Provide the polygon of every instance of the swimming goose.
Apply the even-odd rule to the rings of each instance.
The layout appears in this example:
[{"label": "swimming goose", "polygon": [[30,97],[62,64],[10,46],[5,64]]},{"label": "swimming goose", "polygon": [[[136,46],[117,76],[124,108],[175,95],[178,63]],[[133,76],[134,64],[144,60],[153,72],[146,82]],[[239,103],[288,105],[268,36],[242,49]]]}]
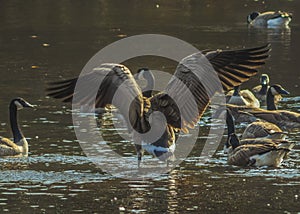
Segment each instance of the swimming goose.
[{"label": "swimming goose", "polygon": [[228,92],[226,96],[227,103],[235,105],[243,106],[247,106],[257,108],[261,107],[260,106],[260,104],[258,100],[253,94],[252,92],[246,89],[247,90],[244,90],[240,91],[240,86],[236,86],[235,88],[234,86],[234,90]]},{"label": "swimming goose", "polygon": [[[139,167],[142,157],[144,149],[161,160],[167,160],[174,155],[175,147],[175,136],[174,131],[180,130],[184,132],[188,132],[188,128],[192,128],[197,123],[209,104],[209,98],[203,85],[196,75],[190,68],[193,66],[199,66],[199,59],[204,57],[201,53],[195,53],[185,58],[179,63],[173,76],[167,85],[165,90],[160,92],[149,98],[143,96],[141,90],[134,79],[129,69],[123,65],[110,63],[106,63],[81,77],[85,87],[86,91],[90,91],[90,86],[99,81],[99,77],[104,77],[103,81],[98,90],[95,103],[88,100],[94,100],[87,94],[80,94],[82,98],[72,99],[78,97],[78,91],[74,94],[75,88],[78,78],[71,79],[54,83],[49,89],[50,93],[48,95],[54,98],[61,99],[65,102],[70,102],[82,104],[87,103],[96,107],[104,107],[109,104],[112,104],[112,99],[117,89],[122,85],[124,86],[122,91],[118,90],[125,99],[116,100],[115,106],[121,111],[128,125],[129,132],[136,130],[133,134],[133,138],[138,156],[138,165]],[[269,45],[260,47],[241,50],[228,50],[224,51],[220,50],[204,52],[205,59],[209,61],[212,66],[207,72],[211,72],[211,69],[215,70],[220,80],[224,90],[226,91],[244,82],[257,73],[256,69],[263,65],[268,57]],[[148,133],[150,129],[156,133],[163,131],[163,134],[154,141],[150,139],[141,137],[135,133]],[[174,100],[185,103],[180,111]],[[185,99],[190,92],[194,98],[194,100]],[[191,109],[195,102],[197,111],[193,113]],[[162,121],[162,115],[154,112],[162,112],[167,120]],[[128,113],[124,106],[130,106]],[[189,89],[185,90],[182,83]],[[155,127],[150,125],[155,123]],[[166,128],[161,129],[162,125]],[[210,80],[213,82],[218,80]],[[197,70],[195,72],[201,72]]]},{"label": "swimming goose", "polygon": [[[260,101],[261,105],[261,106],[265,106],[266,104],[267,93],[270,86],[269,85],[270,79],[269,81],[269,76],[266,74],[262,74],[260,78],[260,82],[261,84],[257,86],[255,86],[252,90],[255,96]],[[275,104],[279,102],[281,99],[282,98],[280,94],[276,95],[275,96]]]},{"label": "swimming goose", "polygon": [[253,12],[247,16],[247,21],[250,26],[259,27],[287,27],[292,18],[292,14],[287,12],[279,11],[269,11],[267,12],[260,13],[258,12]]},{"label": "swimming goose", "polygon": [[263,166],[271,166],[278,167],[281,163],[289,151],[294,147],[295,143],[280,139],[246,139],[243,145],[240,144],[240,141],[236,134],[231,134],[229,137],[229,145],[231,146],[228,153],[228,157],[227,161],[229,165],[244,166],[254,166],[258,167]]},{"label": "swimming goose", "polygon": [[290,93],[285,90],[279,85],[274,85],[276,86],[271,86],[269,90],[268,89],[267,100],[267,110],[261,109],[257,109],[247,110],[247,112],[251,115],[255,116],[256,118],[264,120],[275,124],[281,128],[284,129],[300,128],[300,113],[288,111],[286,110],[277,110],[277,106],[275,105],[274,98],[274,94],[281,93],[279,94],[285,95]]},{"label": "swimming goose", "polygon": [[282,139],[286,137],[286,133],[281,130],[278,126],[272,123],[264,121],[255,121],[248,125],[244,131],[241,138],[243,139],[254,138],[261,138],[278,139]]},{"label": "swimming goose", "polygon": [[16,98],[11,101],[9,106],[10,118],[10,122],[11,128],[13,135],[13,141],[7,138],[1,137],[0,138],[0,156],[12,156],[17,157],[24,156],[24,157],[28,156],[28,145],[27,141],[22,132],[18,124],[17,119],[17,111],[22,109],[23,108],[31,108],[35,107],[23,99],[21,98]]},{"label": "swimming goose", "polygon": [[288,111],[286,110],[270,110],[256,109],[248,112],[251,116],[252,115],[257,118],[260,119],[273,123],[280,127],[281,129],[288,130],[286,129],[300,128],[300,113]]},{"label": "swimming goose", "polygon": [[[281,85],[276,84],[271,86],[270,86],[267,93],[267,110],[261,109],[263,108],[254,108],[246,106],[239,106],[235,105],[227,104],[227,106],[231,111],[236,121],[241,122],[253,122],[257,119],[255,115],[249,112],[265,112],[268,110],[277,110],[277,107],[275,103],[275,96],[280,95],[286,95],[290,93],[284,89]],[[275,123],[271,121],[270,121],[268,122]]]},{"label": "swimming goose", "polygon": [[[259,144],[270,143],[270,141],[265,141],[261,139],[257,140],[259,138],[277,139],[281,139],[281,136],[285,136],[281,129],[275,125],[270,123],[264,122],[253,122],[246,128],[239,143],[240,145],[249,144]],[[230,109],[228,107],[226,110],[226,123],[228,132],[227,136],[227,140],[225,142],[223,150],[226,155],[229,151],[230,147],[229,138],[232,134],[236,134],[235,123],[235,121]],[[274,143],[279,143],[282,141],[271,141]],[[272,133],[273,129],[275,129],[274,132],[273,131]]]}]

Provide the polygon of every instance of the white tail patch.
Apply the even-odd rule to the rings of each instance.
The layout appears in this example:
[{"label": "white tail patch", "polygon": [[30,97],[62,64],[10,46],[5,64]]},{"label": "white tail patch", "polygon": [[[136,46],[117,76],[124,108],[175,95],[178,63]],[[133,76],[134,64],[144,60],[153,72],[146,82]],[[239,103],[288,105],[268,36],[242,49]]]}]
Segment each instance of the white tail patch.
[{"label": "white tail patch", "polygon": [[277,18],[268,20],[268,26],[287,26],[291,20],[291,18],[289,17],[285,18],[287,17],[282,18],[284,17],[279,17]]},{"label": "white tail patch", "polygon": [[283,150],[274,150],[272,151],[271,151],[261,155],[255,155],[250,158],[251,159],[255,159],[255,166],[259,167],[262,166],[271,166],[278,167],[281,163],[286,152]]}]

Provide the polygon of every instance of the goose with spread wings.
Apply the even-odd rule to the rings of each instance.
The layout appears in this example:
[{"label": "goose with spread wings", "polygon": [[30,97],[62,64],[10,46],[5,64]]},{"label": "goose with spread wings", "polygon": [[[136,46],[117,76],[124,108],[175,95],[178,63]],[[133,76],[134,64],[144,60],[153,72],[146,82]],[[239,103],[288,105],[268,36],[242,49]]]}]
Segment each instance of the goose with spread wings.
[{"label": "goose with spread wings", "polygon": [[[123,65],[119,64],[107,63],[103,64],[92,71],[80,77],[81,81],[82,91],[75,90],[78,78],[55,82],[48,88],[48,95],[53,98],[60,99],[65,102],[95,105],[96,108],[101,108],[111,104],[118,108],[120,112],[124,117],[128,125],[129,132],[133,131],[133,139],[137,151],[138,159],[138,165],[140,165],[144,149],[161,160],[168,161],[173,157],[175,149],[175,132],[178,131],[188,132],[188,128],[193,128],[199,120],[206,109],[210,101],[208,93],[213,93],[206,90],[209,86],[205,87],[203,83],[199,78],[199,74],[203,76],[203,72],[191,68],[208,67],[204,65],[199,65],[199,58],[203,58],[212,65],[204,70],[207,77],[214,70],[216,73],[216,79],[209,80],[212,86],[217,82],[221,83],[221,90],[227,91],[240,84],[246,81],[257,73],[257,68],[261,67],[265,62],[269,55],[270,45],[247,49],[237,50],[227,50],[205,51],[193,54],[180,61],[173,76],[164,90],[150,97],[144,97],[141,90],[129,69]],[[85,93],[94,90],[94,87],[99,81],[99,76],[102,82],[97,90],[96,100],[91,94]],[[163,127],[161,136],[157,136],[155,140],[142,134],[150,132],[155,134],[161,132],[161,127]],[[113,99],[117,90],[120,99]],[[191,94],[194,99],[187,99]],[[177,103],[184,103],[179,107]],[[196,111],[192,108],[196,104]],[[165,116],[161,121],[161,114]]]}]

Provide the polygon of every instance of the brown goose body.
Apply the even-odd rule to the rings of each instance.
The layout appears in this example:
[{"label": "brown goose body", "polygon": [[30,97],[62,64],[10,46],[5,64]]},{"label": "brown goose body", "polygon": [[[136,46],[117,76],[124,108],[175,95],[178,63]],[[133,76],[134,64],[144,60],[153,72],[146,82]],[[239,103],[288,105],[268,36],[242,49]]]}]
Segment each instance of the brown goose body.
[{"label": "brown goose body", "polygon": [[256,138],[264,138],[277,139],[281,139],[285,137],[285,133],[276,125],[273,123],[262,121],[255,121],[247,126],[243,133],[241,138],[243,139]]},{"label": "brown goose body", "polygon": [[254,166],[258,167],[263,166],[271,166],[278,167],[281,163],[289,151],[294,147],[295,143],[280,139],[248,139],[240,140],[234,132],[228,136],[228,145],[229,145],[227,162],[231,165],[242,166]]},{"label": "brown goose body", "polygon": [[227,163],[231,165],[242,166],[254,166],[259,167],[263,166],[278,167],[282,163],[283,159],[290,150],[294,145],[294,143],[288,142],[282,142],[282,144],[276,144],[263,141],[260,141],[259,144],[249,144],[249,143],[241,145],[236,148],[229,151]]},{"label": "brown goose body", "polygon": [[245,106],[249,107],[258,108],[260,107],[260,103],[258,100],[250,90],[246,89],[244,90],[243,90],[236,92],[233,90],[229,91],[226,95],[226,100],[228,104],[236,105],[241,106]]},{"label": "brown goose body", "polygon": [[236,147],[240,145],[251,144],[257,144],[255,145],[264,144],[278,144],[278,145],[285,142],[287,142],[280,138],[284,134],[280,128],[275,125],[270,123],[257,121],[252,123],[248,125],[243,134],[241,140],[236,136],[235,125],[234,118],[230,109],[228,107],[226,110],[227,114],[226,117],[226,121],[228,132],[228,136],[227,140],[224,145],[224,153],[229,153],[229,150],[231,146],[232,142],[230,142],[231,136],[234,135],[235,141],[235,145]]},{"label": "brown goose body", "polygon": [[293,112],[285,110],[264,110],[260,109],[258,110],[253,110],[249,111],[249,113],[257,118],[270,122],[275,124],[281,128],[286,130],[287,129],[300,128],[300,113]]},{"label": "brown goose body", "polygon": [[[180,131],[187,132],[189,128],[193,128],[204,112],[208,105],[210,100],[208,95],[217,91],[207,91],[197,75],[201,75],[200,70],[191,70],[191,68],[199,67],[199,62],[208,61],[212,66],[204,72],[210,72],[215,71],[217,75],[216,79],[211,80],[212,85],[216,82],[220,81],[224,91],[226,91],[244,82],[257,73],[256,69],[263,65],[268,57],[269,45],[261,47],[241,50],[225,51],[220,50],[214,51],[204,51],[204,55],[200,53],[196,53],[183,59],[177,67],[173,77],[169,82],[164,91],[156,94],[149,98],[143,97],[141,90],[135,81],[129,69],[122,65],[109,63],[103,64],[99,67],[91,72],[81,77],[81,80],[85,83],[83,86],[85,92],[75,91],[75,87],[78,79],[76,78],[59,82],[53,83],[49,91],[49,96],[56,98],[61,98],[65,102],[70,102],[88,105],[103,108],[107,105],[112,103],[112,99],[116,91],[121,85],[125,87],[120,91],[120,96],[125,99],[118,99],[114,104],[124,116],[130,132],[134,130],[140,133],[147,133],[151,128],[151,123],[153,124],[152,128],[156,128],[163,123],[165,128],[163,134],[154,142],[139,135],[134,135],[133,139],[136,145],[139,162],[141,159],[143,147],[152,154],[162,159],[168,159],[174,151],[175,147],[175,142],[174,131]],[[153,115],[149,121],[151,113],[160,112],[165,115],[166,121],[161,121]],[[100,76],[103,80],[98,90],[90,87],[98,82]],[[91,93],[85,93],[93,90],[97,90],[96,100],[94,104]],[[176,103],[184,103],[180,110]],[[188,99],[191,93],[194,99]],[[192,108],[196,103],[196,110]],[[164,154],[168,154],[166,156],[161,158]]]}]

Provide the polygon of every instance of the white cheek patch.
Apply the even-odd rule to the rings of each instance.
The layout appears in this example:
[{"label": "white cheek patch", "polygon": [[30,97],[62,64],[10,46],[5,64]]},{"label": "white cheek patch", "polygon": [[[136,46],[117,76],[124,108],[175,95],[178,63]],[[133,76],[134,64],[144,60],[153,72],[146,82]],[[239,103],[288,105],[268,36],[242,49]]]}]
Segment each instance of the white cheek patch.
[{"label": "white cheek patch", "polygon": [[272,87],[271,89],[271,93],[274,95],[280,94]]},{"label": "white cheek patch", "polygon": [[250,16],[250,15],[247,16],[248,22],[249,23],[253,21]]},{"label": "white cheek patch", "polygon": [[14,101],[14,103],[17,107],[18,110],[23,109],[23,107],[21,103],[17,101]]},{"label": "white cheek patch", "polygon": [[138,72],[137,81],[138,85],[142,88],[146,88],[146,87],[148,83],[148,82],[144,77],[144,70],[142,70],[139,74]]}]

